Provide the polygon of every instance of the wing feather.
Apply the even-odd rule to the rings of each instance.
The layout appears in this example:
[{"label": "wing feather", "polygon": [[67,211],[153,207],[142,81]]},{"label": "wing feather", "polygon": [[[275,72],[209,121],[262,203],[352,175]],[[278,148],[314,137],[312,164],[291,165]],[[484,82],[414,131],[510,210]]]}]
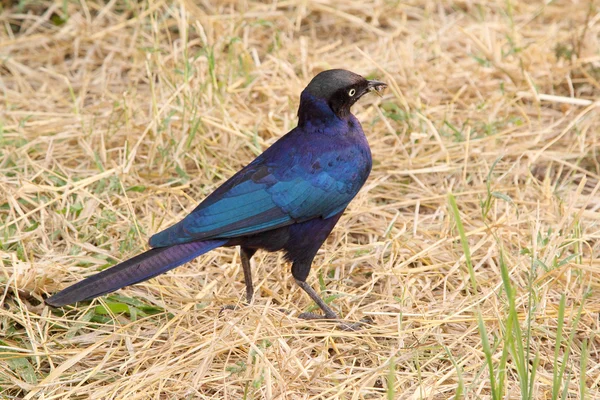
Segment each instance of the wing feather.
[{"label": "wing feather", "polygon": [[[358,177],[356,172],[360,167],[361,161],[352,155],[344,157],[343,149],[338,148],[333,151],[320,153],[319,157],[313,157],[310,153],[303,159],[284,160],[279,163],[267,163],[259,158],[236,174],[208,197],[191,213],[181,221],[151,237],[150,242],[151,247],[162,247],[196,240],[223,239],[258,233],[314,218],[320,217],[327,218],[343,210],[360,189],[369,171]],[[324,168],[314,168],[316,164],[327,166]],[[336,159],[335,165],[329,161]]]}]

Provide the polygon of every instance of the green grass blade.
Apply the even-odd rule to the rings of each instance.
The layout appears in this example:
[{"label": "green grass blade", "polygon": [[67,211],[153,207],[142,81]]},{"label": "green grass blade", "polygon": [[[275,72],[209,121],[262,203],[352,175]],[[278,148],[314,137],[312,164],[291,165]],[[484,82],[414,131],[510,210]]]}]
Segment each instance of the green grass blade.
[{"label": "green grass blade", "polygon": [[465,258],[466,263],[469,273],[472,288],[475,292],[477,289],[477,283],[474,271],[472,264],[470,248],[469,245],[464,228],[457,205],[455,197],[450,193],[448,195],[449,204],[455,220],[461,241]]},{"label": "green grass blade", "polygon": [[560,348],[561,348],[563,327],[564,323],[565,295],[563,294],[560,300],[558,313],[556,337],[554,359],[553,383],[552,388],[552,400],[556,400],[558,398],[560,389],[560,385],[562,381],[562,375],[561,368],[558,367]]},{"label": "green grass blade", "polygon": [[488,340],[487,331],[480,312],[479,311],[477,315],[478,319],[478,325],[482,343],[482,348],[485,356],[490,378],[490,384],[492,395],[493,400],[501,400],[502,397],[500,392],[501,388],[497,387],[496,383],[494,367],[492,357],[492,351]]},{"label": "green grass blade", "polygon": [[588,355],[587,339],[584,339],[582,343],[581,349],[580,372],[580,399],[586,400],[587,396],[586,393],[587,389],[586,380],[587,363],[589,354]]},{"label": "green grass blade", "polygon": [[455,391],[453,399],[456,400],[463,398],[464,387],[464,383],[462,374],[462,370],[456,362],[449,349],[445,346],[444,345],[444,349],[450,360],[454,366],[456,370],[457,373],[458,385]]}]

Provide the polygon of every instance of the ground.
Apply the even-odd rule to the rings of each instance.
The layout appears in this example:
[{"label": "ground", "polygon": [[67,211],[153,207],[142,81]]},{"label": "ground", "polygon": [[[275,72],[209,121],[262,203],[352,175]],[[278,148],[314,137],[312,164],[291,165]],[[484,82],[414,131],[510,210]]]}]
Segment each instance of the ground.
[{"label": "ground", "polygon": [[[0,5],[0,269],[0,398],[63,398],[364,399],[492,399],[600,398],[600,102],[600,4],[592,0],[526,1],[272,1],[22,1]],[[297,315],[315,306],[295,284],[282,255],[258,253],[253,262],[257,296],[251,306],[221,312],[223,305],[242,302],[245,294],[239,257],[235,249],[218,249],[162,276],[87,303],[56,310],[43,306],[43,297],[146,249],[149,236],[181,218],[221,183],[295,125],[299,93],[315,74],[328,68],[344,68],[390,84],[383,97],[365,96],[353,109],[370,140],[374,161],[372,174],[319,253],[308,280],[344,318],[353,322],[369,316],[374,322],[358,332],[339,331],[333,323],[300,320]]]}]

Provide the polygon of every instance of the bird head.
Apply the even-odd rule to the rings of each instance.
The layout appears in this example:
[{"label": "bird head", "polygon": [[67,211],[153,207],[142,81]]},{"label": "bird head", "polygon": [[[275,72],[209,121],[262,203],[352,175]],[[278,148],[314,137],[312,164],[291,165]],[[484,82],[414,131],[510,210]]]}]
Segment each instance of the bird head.
[{"label": "bird head", "polygon": [[359,75],[349,71],[341,69],[330,69],[322,72],[315,76],[304,90],[303,97],[307,94],[314,99],[324,101],[329,107],[338,117],[343,118],[350,114],[350,109],[353,104],[365,94],[374,91],[378,93],[388,85],[385,83],[373,80],[368,80]]}]

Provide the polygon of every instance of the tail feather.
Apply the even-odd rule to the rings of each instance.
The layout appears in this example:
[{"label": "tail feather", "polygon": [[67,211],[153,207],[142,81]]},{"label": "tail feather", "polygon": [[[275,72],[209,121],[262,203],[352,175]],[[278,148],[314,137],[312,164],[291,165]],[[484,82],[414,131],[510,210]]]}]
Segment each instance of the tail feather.
[{"label": "tail feather", "polygon": [[84,300],[88,300],[130,285],[144,281],[181,265],[213,249],[223,245],[227,242],[223,240],[209,240],[192,242],[161,248],[155,248],[138,255],[75,284],[57,293],[46,300],[47,305],[58,307]]}]

